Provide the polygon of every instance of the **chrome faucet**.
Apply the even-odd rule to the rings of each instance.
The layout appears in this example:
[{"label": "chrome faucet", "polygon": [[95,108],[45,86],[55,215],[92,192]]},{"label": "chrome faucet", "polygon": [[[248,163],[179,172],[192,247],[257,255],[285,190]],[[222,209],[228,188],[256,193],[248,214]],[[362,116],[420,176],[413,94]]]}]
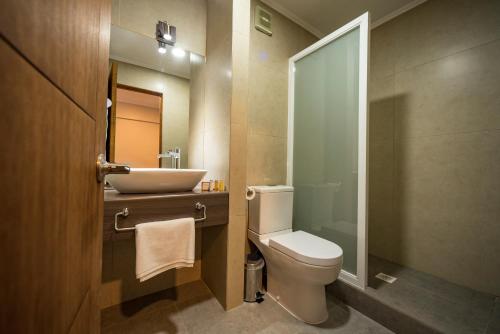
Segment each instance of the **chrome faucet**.
[{"label": "chrome faucet", "polygon": [[180,169],[181,159],[181,150],[180,148],[176,148],[172,150],[168,150],[164,153],[160,154],[159,153],[157,157],[160,159],[163,158],[171,158],[171,168]]}]

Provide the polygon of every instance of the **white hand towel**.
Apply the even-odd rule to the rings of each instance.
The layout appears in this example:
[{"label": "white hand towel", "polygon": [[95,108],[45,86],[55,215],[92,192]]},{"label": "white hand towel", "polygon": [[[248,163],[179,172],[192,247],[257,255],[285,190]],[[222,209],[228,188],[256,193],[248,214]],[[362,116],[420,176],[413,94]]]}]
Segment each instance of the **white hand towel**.
[{"label": "white hand towel", "polygon": [[195,244],[195,223],[193,218],[182,218],[180,219],[145,223],[136,225],[136,277],[142,282],[158,274],[170,269],[185,267],[193,267],[194,262]]}]

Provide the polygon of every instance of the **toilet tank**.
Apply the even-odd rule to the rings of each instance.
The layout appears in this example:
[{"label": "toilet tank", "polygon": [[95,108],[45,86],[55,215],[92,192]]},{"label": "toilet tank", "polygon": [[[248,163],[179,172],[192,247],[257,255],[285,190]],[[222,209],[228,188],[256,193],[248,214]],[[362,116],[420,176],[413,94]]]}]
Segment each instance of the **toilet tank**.
[{"label": "toilet tank", "polygon": [[255,186],[251,188],[255,189],[256,195],[254,199],[249,201],[249,228],[257,234],[264,234],[276,232],[283,230],[292,228],[293,198],[293,186]]}]

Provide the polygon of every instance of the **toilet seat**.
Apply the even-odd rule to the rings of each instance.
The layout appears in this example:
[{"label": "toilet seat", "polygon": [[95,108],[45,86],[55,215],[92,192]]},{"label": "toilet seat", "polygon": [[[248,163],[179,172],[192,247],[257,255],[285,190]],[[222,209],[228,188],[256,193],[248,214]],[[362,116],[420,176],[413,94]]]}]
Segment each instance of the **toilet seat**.
[{"label": "toilet seat", "polygon": [[339,246],[332,242],[303,231],[296,231],[294,232],[286,233],[275,236],[269,237],[269,247],[273,248],[301,262],[312,265],[325,266],[325,267],[338,265],[342,260],[342,250]]}]

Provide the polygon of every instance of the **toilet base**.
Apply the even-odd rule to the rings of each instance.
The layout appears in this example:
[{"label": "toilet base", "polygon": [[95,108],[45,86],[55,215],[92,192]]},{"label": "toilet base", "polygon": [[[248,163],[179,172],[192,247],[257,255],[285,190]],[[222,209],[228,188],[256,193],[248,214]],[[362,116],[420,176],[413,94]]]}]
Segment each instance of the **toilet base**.
[{"label": "toilet base", "polygon": [[286,280],[280,282],[280,279],[275,277],[268,271],[268,276],[267,281],[268,287],[267,294],[288,312],[297,319],[304,322],[312,325],[316,325],[325,322],[329,316],[326,303],[326,296],[325,285],[321,285],[301,284],[287,276]]},{"label": "toilet base", "polygon": [[286,305],[282,304],[278,299],[274,297],[271,293],[267,292],[266,295],[267,296],[268,296],[272,299],[284,309],[291,315],[296,319],[303,322],[313,325],[318,325],[328,320],[329,315],[328,312],[326,313],[325,318],[316,323],[314,323],[308,322],[301,318],[293,312],[286,307]]}]

